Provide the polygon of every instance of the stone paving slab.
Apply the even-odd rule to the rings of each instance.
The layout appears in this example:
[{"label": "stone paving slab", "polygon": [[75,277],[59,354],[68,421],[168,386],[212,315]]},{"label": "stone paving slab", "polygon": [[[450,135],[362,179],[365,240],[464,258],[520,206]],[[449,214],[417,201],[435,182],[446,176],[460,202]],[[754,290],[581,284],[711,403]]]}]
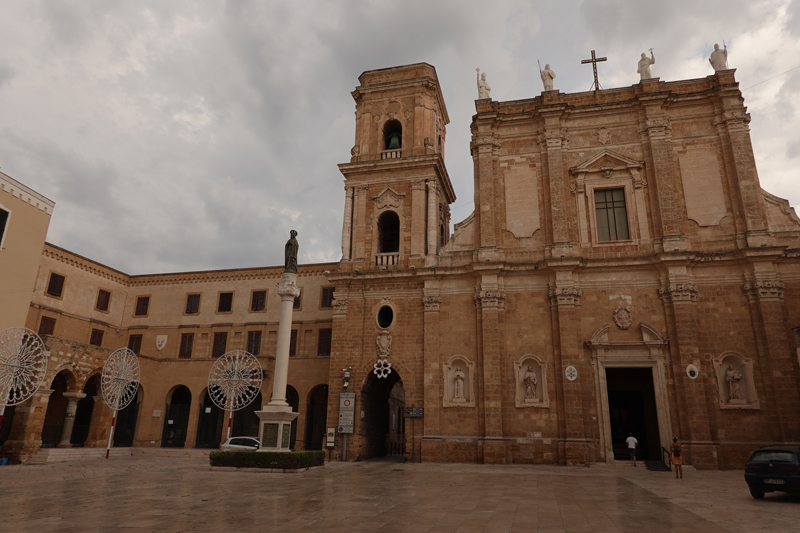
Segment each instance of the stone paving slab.
[{"label": "stone paving slab", "polygon": [[326,463],[326,467],[292,475],[210,471],[206,457],[137,456],[44,465],[0,467],[1,531],[26,532],[164,531],[171,532],[246,531],[297,532],[379,531],[384,532],[647,532],[800,531],[800,496],[770,495],[761,501],[750,498],[741,471],[686,471],[684,480],[676,480],[671,472],[656,472],[625,466],[594,465],[590,467],[466,465],[462,464]]}]

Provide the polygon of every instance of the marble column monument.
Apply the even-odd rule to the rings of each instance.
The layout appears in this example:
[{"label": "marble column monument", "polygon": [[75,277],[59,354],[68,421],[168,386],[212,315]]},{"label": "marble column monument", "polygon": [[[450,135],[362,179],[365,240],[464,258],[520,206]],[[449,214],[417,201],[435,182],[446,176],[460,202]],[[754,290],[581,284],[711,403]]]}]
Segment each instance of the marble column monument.
[{"label": "marble column monument", "polygon": [[293,307],[294,299],[300,295],[300,289],[296,286],[297,274],[297,260],[298,244],[295,230],[291,230],[290,238],[285,245],[285,269],[276,291],[281,298],[281,303],[275,367],[273,379],[272,399],[256,413],[260,420],[259,436],[261,441],[260,451],[290,451],[291,426],[297,415],[286,401],[286,394]]}]

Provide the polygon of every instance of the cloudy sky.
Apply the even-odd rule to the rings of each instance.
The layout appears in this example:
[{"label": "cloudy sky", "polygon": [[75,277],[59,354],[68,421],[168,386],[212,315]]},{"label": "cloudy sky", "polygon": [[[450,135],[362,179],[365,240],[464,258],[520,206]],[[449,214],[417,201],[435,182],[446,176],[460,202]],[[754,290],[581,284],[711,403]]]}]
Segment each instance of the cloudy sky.
[{"label": "cloudy sky", "polygon": [[300,262],[338,261],[344,194],[337,163],[347,162],[354,139],[354,103],[350,95],[364,70],[424,61],[436,66],[449,113],[447,167],[458,197],[452,209],[455,223],[472,212],[472,163],[469,153],[469,124],[474,110],[476,66],[487,72],[495,101],[533,97],[541,91],[536,59],[550,63],[562,93],[589,90],[592,68],[579,64],[593,49],[610,59],[599,66],[601,84],[607,88],[637,84],[636,64],[639,54],[652,46],[657,58],[652,73],[665,81],[708,76],[712,71],[707,59],[715,42],[725,41],[752,119],[751,131],[762,187],[800,207],[797,167],[800,163],[800,68],[768,80],[800,64],[800,0],[546,1],[497,0],[308,1],[52,1],[4,1],[0,29],[0,169],[57,202],[48,237],[50,242],[132,274],[279,264],[290,227],[299,230]]}]

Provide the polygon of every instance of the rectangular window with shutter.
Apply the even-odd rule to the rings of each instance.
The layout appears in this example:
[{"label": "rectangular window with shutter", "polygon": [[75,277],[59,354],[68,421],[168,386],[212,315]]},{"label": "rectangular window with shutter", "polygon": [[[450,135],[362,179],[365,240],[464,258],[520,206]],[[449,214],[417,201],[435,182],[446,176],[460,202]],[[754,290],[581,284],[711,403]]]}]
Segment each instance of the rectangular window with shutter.
[{"label": "rectangular window with shutter", "polygon": [[290,345],[289,352],[289,356],[292,357],[296,355],[297,342],[298,334],[298,330],[293,329],[291,332]]},{"label": "rectangular window with shutter", "polygon": [[218,308],[217,313],[224,313],[231,312],[232,308],[233,292],[225,292],[219,294]]},{"label": "rectangular window with shutter", "polygon": [[333,306],[334,292],[334,287],[323,287],[321,293],[321,308],[330,308]]},{"label": "rectangular window with shutter", "polygon": [[262,336],[262,331],[249,331],[247,341],[247,351],[253,355],[257,356],[260,355],[260,351]]},{"label": "rectangular window with shutter", "polygon": [[254,312],[263,311],[266,309],[266,299],[267,291],[263,290],[252,291],[251,307],[250,310]]},{"label": "rectangular window with shutter", "polygon": [[140,354],[141,350],[143,335],[141,334],[130,334],[128,341],[128,348],[136,354]]},{"label": "rectangular window with shutter", "polygon": [[110,303],[110,299],[111,293],[108,291],[101,289],[99,289],[96,305],[96,309],[102,311],[108,311]]},{"label": "rectangular window with shutter", "polygon": [[55,273],[51,273],[46,291],[48,295],[58,298],[62,298],[63,289],[64,287],[65,277],[61,275]]},{"label": "rectangular window with shutter", "polygon": [[41,335],[53,335],[56,322],[56,320],[52,318],[48,317],[42,317],[40,323],[38,334]]},{"label": "rectangular window with shutter", "polygon": [[595,207],[597,226],[597,237],[599,242],[610,241],[629,240],[629,235],[624,188],[617,189],[594,190],[595,202]]},{"label": "rectangular window with shutter", "polygon": [[97,346],[102,346],[102,342],[104,334],[104,331],[96,329],[92,329],[89,344]]},{"label": "rectangular window with shutter", "polygon": [[149,309],[149,304],[150,296],[141,296],[137,298],[136,303],[134,315],[137,316],[147,316]]},{"label": "rectangular window with shutter", "polygon": [[200,300],[200,294],[188,294],[185,311],[186,314],[195,314],[199,312]]},{"label": "rectangular window with shutter", "polygon": [[301,295],[294,298],[293,305],[293,309],[295,309],[296,310],[301,308],[301,301],[302,293]]},{"label": "rectangular window with shutter", "polygon": [[179,353],[179,358],[183,359],[187,359],[191,358],[193,345],[193,341],[194,333],[185,333],[181,335],[181,341]]},{"label": "rectangular window with shutter", "polygon": [[227,332],[216,332],[214,334],[212,354],[212,357],[218,358],[225,354],[226,350],[227,340]]},{"label": "rectangular window with shutter", "polygon": [[332,328],[320,328],[318,338],[318,356],[331,356],[331,350]]}]

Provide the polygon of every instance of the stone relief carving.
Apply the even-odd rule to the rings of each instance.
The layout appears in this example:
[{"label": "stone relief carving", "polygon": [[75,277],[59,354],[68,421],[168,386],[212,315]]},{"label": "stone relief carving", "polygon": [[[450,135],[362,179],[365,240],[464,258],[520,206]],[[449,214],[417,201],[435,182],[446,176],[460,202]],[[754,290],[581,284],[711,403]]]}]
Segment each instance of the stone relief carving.
[{"label": "stone relief carving", "polygon": [[613,319],[618,328],[626,330],[631,326],[632,322],[632,313],[628,307],[621,306],[616,309],[613,314]]},{"label": "stone relief carving", "polygon": [[752,298],[769,299],[782,299],[784,296],[785,283],[777,280],[771,280],[767,281],[748,282],[744,284],[743,288],[748,297]]},{"label": "stone relief carving", "polygon": [[389,208],[400,208],[406,193],[399,193],[390,187],[386,187],[381,193],[372,197],[375,201],[375,205],[378,210]]},{"label": "stone relief carving", "polygon": [[358,156],[360,152],[360,149],[358,145],[354,145],[351,150],[351,156],[354,157]]},{"label": "stone relief carving", "polygon": [[333,306],[333,315],[336,316],[347,315],[347,306],[348,300],[341,299],[343,300],[337,299],[334,295]]},{"label": "stone relief carving", "polygon": [[429,137],[425,137],[424,142],[424,147],[433,149],[434,147],[434,143],[433,139]]},{"label": "stone relief carving", "polygon": [[474,297],[478,308],[504,308],[505,297],[506,297],[504,292],[496,291],[481,291],[476,293]]},{"label": "stone relief carving", "polygon": [[514,370],[516,390],[515,392],[516,408],[532,407],[549,407],[549,400],[547,392],[547,378],[546,365],[543,360],[533,355],[528,354],[523,356],[517,361],[514,362]]},{"label": "stone relief carving", "polygon": [[475,407],[474,385],[473,381],[475,364],[467,360],[464,356],[457,355],[452,357],[449,361],[443,364],[443,380],[444,384],[443,399],[443,407]]},{"label": "stone relief carving", "polygon": [[678,302],[679,301],[687,301],[696,302],[698,289],[696,285],[691,283],[676,283],[665,286],[658,289],[659,295],[666,301]]},{"label": "stone relief carving", "polygon": [[713,359],[718,388],[720,409],[759,409],[760,405],[755,387],[752,361],[738,353],[728,351]]},{"label": "stone relief carving", "polygon": [[440,308],[441,300],[441,296],[424,296],[422,300],[424,307],[424,311],[429,312],[438,312]]},{"label": "stone relief carving", "polygon": [[611,137],[610,132],[607,128],[603,127],[597,131],[598,144],[603,145],[608,145],[611,141]]},{"label": "stone relief carving", "polygon": [[383,359],[388,358],[391,354],[392,337],[387,330],[381,330],[379,334],[377,335],[376,340],[377,355],[379,359]]},{"label": "stone relief carving", "polygon": [[574,288],[558,288],[549,291],[549,295],[553,304],[558,305],[580,305],[580,301],[582,294],[581,290]]}]

